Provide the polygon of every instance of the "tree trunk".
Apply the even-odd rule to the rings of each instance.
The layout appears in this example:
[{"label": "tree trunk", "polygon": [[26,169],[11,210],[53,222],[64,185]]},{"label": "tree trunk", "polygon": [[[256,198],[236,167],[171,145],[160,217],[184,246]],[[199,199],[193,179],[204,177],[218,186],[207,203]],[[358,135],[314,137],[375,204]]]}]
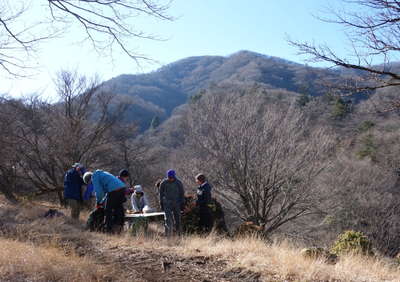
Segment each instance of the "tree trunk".
[{"label": "tree trunk", "polygon": [[0,193],[2,193],[9,202],[13,204],[17,204],[19,202],[16,196],[8,189],[4,187],[1,187],[0,189]]}]

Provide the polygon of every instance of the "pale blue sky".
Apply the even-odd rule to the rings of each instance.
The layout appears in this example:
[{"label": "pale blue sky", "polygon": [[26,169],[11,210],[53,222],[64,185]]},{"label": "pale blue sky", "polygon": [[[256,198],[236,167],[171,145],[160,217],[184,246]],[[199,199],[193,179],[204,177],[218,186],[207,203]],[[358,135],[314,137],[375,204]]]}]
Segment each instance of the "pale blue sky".
[{"label": "pale blue sky", "polygon": [[54,92],[52,81],[56,72],[62,69],[76,69],[81,73],[88,75],[98,74],[102,79],[109,79],[120,74],[132,74],[146,72],[157,69],[162,65],[190,56],[211,55],[220,55],[225,56],[241,50],[249,50],[298,62],[302,62],[304,58],[298,57],[295,49],[287,44],[287,35],[294,39],[327,43],[337,49],[340,53],[345,54],[345,38],[341,27],[319,21],[312,15],[321,15],[328,5],[337,5],[341,0],[250,0],[174,0],[168,13],[177,18],[172,22],[141,18],[134,21],[135,26],[143,31],[161,36],[168,40],[160,41],[131,40],[129,48],[133,48],[159,62],[151,64],[143,62],[139,68],[128,56],[118,52],[114,53],[113,59],[99,55],[92,51],[89,45],[71,43],[77,34],[69,34],[63,39],[58,39],[44,45],[35,62],[41,66],[37,75],[29,79],[7,79],[1,78],[0,92],[9,92],[13,96],[26,95],[33,92],[42,92],[47,96],[52,96]]}]

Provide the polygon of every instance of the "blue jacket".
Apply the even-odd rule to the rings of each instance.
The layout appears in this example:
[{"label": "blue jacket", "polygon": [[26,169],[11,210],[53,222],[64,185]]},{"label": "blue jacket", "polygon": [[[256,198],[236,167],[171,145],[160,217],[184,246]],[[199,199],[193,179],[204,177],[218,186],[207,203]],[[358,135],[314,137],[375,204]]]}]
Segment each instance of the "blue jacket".
[{"label": "blue jacket", "polygon": [[67,171],[64,177],[64,198],[67,199],[74,199],[80,201],[82,200],[82,185],[85,185],[81,176],[75,169],[76,168],[71,168],[71,169]]},{"label": "blue jacket", "polygon": [[98,203],[102,202],[103,198],[104,198],[105,194],[119,189],[121,188],[125,188],[126,184],[113,175],[107,172],[99,170],[97,170],[93,173],[92,178],[92,182],[96,196],[97,203]]},{"label": "blue jacket", "polygon": [[83,199],[85,201],[91,200],[90,199],[94,190],[93,185],[91,182],[88,186],[87,184],[87,188],[84,194]]},{"label": "blue jacket", "polygon": [[205,182],[197,188],[197,198],[196,205],[200,207],[207,207],[207,205],[211,203],[211,189],[212,189],[209,183],[207,182]]}]

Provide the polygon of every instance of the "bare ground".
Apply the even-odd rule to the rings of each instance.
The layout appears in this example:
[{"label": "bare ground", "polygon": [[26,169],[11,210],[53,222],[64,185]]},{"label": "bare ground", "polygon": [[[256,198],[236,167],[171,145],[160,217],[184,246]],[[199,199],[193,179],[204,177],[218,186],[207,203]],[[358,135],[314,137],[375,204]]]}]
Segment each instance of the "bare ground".
[{"label": "bare ground", "polygon": [[172,253],[158,251],[149,249],[133,248],[108,247],[99,249],[100,254],[96,255],[99,263],[118,265],[122,274],[124,272],[124,279],[133,279],[136,281],[260,281],[260,274],[242,269],[236,269],[228,270],[226,261],[204,256],[185,257]]},{"label": "bare ground", "polygon": [[[16,206],[5,204],[0,201],[0,281],[211,281],[322,281],[387,281],[400,282],[400,264],[382,259],[357,256],[342,257],[336,265],[331,265],[319,260],[304,259],[297,248],[278,244],[266,245],[264,241],[254,238],[246,238],[230,239],[211,236],[207,237],[185,236],[181,238],[165,239],[160,234],[160,226],[152,226],[150,234],[133,236],[126,233],[118,236],[110,236],[98,233],[91,233],[84,230],[84,221],[74,225],[67,216],[51,219],[42,218],[47,208],[55,208],[44,204],[27,204]],[[13,250],[4,251],[6,243],[11,247],[13,242],[20,242],[20,254],[8,260],[7,255],[13,256]],[[25,262],[25,247],[29,250],[31,267],[22,267]],[[55,257],[58,265],[52,267],[46,267],[54,262]],[[71,262],[69,266],[65,262]]]},{"label": "bare ground", "polygon": [[[109,275],[101,277],[107,281],[261,281],[261,274],[241,268],[230,268],[228,262],[222,259],[200,255],[194,256],[179,255],[172,243],[170,251],[167,247],[152,247],[148,244],[140,244],[140,240],[132,240],[132,244],[129,243],[129,235],[122,236],[108,236],[103,234],[91,233],[84,231],[83,222],[74,225],[67,217],[48,219],[42,218],[47,207],[30,205],[22,207],[3,205],[0,210],[0,238],[10,239],[32,243],[38,246],[49,247],[55,247],[63,251],[66,256],[76,255],[80,257],[89,257],[90,261],[104,269]],[[0,280],[6,279],[10,281],[31,281],[29,275],[15,271],[14,276],[0,277]],[[159,240],[167,240],[160,237]]]}]

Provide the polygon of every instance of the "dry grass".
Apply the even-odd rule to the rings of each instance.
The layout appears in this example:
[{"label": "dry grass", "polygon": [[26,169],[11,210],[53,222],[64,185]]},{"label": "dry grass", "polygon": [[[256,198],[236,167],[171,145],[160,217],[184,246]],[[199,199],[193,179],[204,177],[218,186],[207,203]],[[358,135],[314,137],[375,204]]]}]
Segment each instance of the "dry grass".
[{"label": "dry grass", "polygon": [[105,273],[105,271],[87,259],[78,257],[73,255],[65,256],[63,252],[54,248],[33,246],[32,244],[4,239],[0,239],[0,280],[5,281],[104,281],[113,273]]},{"label": "dry grass", "polygon": [[187,255],[202,255],[217,256],[229,260],[233,267],[242,267],[268,275],[274,273],[283,279],[292,278],[301,281],[317,280],[330,281],[396,281],[400,281],[400,267],[391,266],[382,259],[357,256],[342,257],[336,265],[329,265],[320,260],[305,259],[301,255],[299,249],[292,247],[289,243],[284,243],[268,245],[256,238],[243,238],[234,240],[220,239],[211,236],[206,238],[196,237],[183,238],[181,243],[176,250]]},{"label": "dry grass", "polygon": [[[40,219],[45,209],[36,206],[24,205],[25,206],[2,208],[0,214],[1,221],[13,226],[11,231],[3,233],[3,238],[0,237],[0,280],[28,281],[104,281],[106,277],[104,266],[100,269],[96,262],[91,260],[90,256],[83,258],[76,255],[81,252],[96,253],[96,249],[110,250],[114,247],[125,249],[139,250],[143,252],[155,250],[159,253],[175,253],[176,255],[189,257],[198,256],[211,256],[227,261],[229,268],[240,267],[261,273],[266,280],[272,276],[278,281],[400,281],[400,267],[382,259],[357,256],[342,257],[336,265],[329,265],[320,260],[313,260],[302,257],[299,249],[286,242],[267,245],[261,240],[252,237],[234,239],[220,238],[212,235],[208,237],[189,236],[169,239],[162,237],[162,226],[155,224],[150,224],[150,233],[133,236],[126,233],[121,236],[109,236],[104,234],[84,232],[82,226],[77,226],[69,222],[68,218]],[[113,273],[108,273],[108,277],[113,277]],[[9,240],[18,238],[19,242]]]},{"label": "dry grass", "polygon": [[204,237],[192,236],[168,239],[152,234],[152,236],[133,236],[114,237],[108,242],[113,245],[128,247],[132,246],[147,249],[155,249],[174,252],[179,255],[190,257],[197,256],[211,256],[226,260],[231,268],[241,267],[252,271],[261,273],[267,280],[272,276],[283,281],[361,281],[365,282],[390,281],[400,281],[400,267],[393,264],[384,259],[361,256],[343,256],[336,265],[330,265],[321,260],[306,259],[302,256],[299,248],[285,242],[268,245],[261,240],[255,237],[240,238],[232,240],[212,236]]},{"label": "dry grass", "polygon": [[336,265],[329,265],[322,260],[305,259],[301,254],[300,249],[287,242],[277,243],[270,245],[255,237],[240,238],[236,239],[220,238],[212,235],[207,237],[190,236],[179,238],[166,239],[155,232],[148,236],[141,235],[133,237],[127,234],[120,237],[111,237],[108,243],[114,246],[132,247],[146,249],[156,249],[161,251],[170,252],[189,257],[198,256],[212,256],[228,261],[229,267],[234,268],[238,267],[261,273],[268,279],[272,276],[283,281],[361,281],[365,282],[390,281],[400,281],[400,266],[382,258],[377,258],[361,256],[343,256]]}]

